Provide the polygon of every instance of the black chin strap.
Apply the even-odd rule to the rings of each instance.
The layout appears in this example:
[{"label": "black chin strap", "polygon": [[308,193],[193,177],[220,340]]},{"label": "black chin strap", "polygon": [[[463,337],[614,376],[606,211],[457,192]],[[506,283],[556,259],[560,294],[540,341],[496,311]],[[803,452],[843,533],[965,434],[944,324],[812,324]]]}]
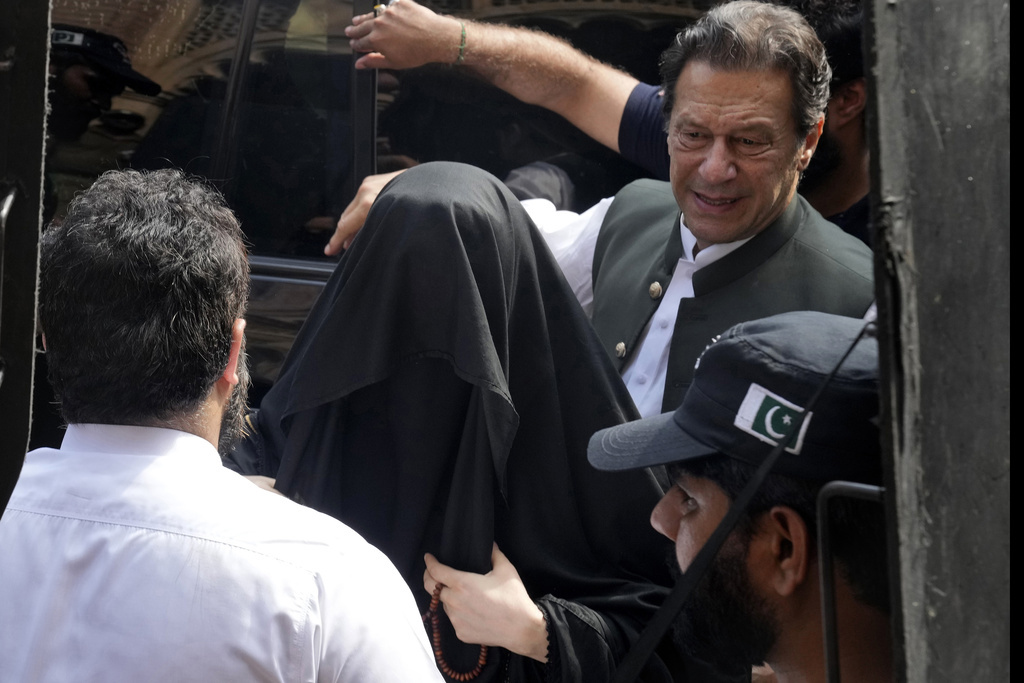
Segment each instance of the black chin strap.
[{"label": "black chin strap", "polygon": [[[666,633],[677,615],[748,507],[752,499],[784,450],[796,435],[802,422],[797,420],[761,464],[730,507],[727,513],[681,577],[614,673],[610,683],[633,683],[653,651]],[[807,403],[805,413],[810,413],[823,392],[860,340],[866,336],[874,336],[876,328],[873,320],[866,324]]]}]

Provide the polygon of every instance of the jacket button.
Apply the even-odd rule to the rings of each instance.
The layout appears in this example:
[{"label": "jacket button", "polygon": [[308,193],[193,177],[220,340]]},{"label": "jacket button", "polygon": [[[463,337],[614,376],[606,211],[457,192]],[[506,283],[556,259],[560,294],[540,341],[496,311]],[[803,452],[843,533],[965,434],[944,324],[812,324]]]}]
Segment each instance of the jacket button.
[{"label": "jacket button", "polygon": [[662,287],[659,282],[655,281],[650,285],[649,290],[649,294],[652,299],[657,299],[661,297],[663,292]]},{"label": "jacket button", "polygon": [[626,354],[626,346],[624,342],[620,342],[616,344],[615,349],[616,356],[619,358],[624,358]]}]

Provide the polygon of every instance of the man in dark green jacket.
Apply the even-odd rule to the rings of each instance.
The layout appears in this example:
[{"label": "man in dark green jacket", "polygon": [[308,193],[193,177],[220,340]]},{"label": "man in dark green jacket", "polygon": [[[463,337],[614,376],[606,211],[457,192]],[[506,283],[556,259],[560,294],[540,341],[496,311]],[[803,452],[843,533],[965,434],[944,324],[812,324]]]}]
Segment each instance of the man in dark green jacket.
[{"label": "man in dark green jacket", "polygon": [[690,383],[695,359],[714,337],[737,322],[793,310],[811,310],[860,317],[873,300],[871,251],[822,217],[796,193],[799,177],[810,161],[821,134],[831,78],[823,47],[805,21],[792,10],[753,2],[735,2],[720,6],[679,35],[663,59],[668,141],[671,164],[670,183],[639,180],[585,214],[568,245],[552,241],[554,253],[644,416],[675,409]]}]

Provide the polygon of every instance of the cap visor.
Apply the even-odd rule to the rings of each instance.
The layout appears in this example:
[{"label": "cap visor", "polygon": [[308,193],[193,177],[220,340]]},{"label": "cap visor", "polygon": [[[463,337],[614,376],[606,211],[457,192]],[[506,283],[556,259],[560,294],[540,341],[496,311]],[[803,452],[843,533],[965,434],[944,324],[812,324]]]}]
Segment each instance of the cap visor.
[{"label": "cap visor", "polygon": [[143,95],[154,96],[160,93],[162,89],[160,85],[124,64],[101,56],[87,54],[86,58],[92,63],[122,83],[136,92]]},{"label": "cap visor", "polygon": [[588,459],[595,468],[603,470],[624,470],[671,463],[716,454],[717,450],[698,441],[685,432],[674,420],[674,413],[665,413],[654,417],[640,420],[597,431],[591,438],[588,447]]},{"label": "cap visor", "polygon": [[160,93],[162,89],[160,85],[136,72],[133,71],[131,77],[125,80],[127,86],[136,92],[143,95],[150,96],[154,96]]}]

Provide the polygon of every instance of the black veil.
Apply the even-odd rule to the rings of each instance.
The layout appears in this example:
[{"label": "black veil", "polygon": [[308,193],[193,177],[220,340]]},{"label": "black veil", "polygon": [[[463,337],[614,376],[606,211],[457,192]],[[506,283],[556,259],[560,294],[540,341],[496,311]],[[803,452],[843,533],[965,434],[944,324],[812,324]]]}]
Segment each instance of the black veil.
[{"label": "black veil", "polygon": [[[391,557],[424,608],[430,597],[423,591],[424,551],[461,570],[489,572],[492,540],[509,558],[549,622],[549,666],[495,649],[479,680],[545,680],[598,682],[607,678],[672,585],[665,559],[672,544],[652,530],[647,519],[667,483],[661,470],[608,473],[592,469],[586,458],[587,441],[594,431],[638,417],[631,400],[542,239],[516,199],[494,178],[468,166],[437,162],[414,168],[399,176],[379,196],[360,235],[345,254],[299,334],[277,381],[254,419],[259,428],[233,455],[239,468],[276,477],[278,490],[347,523]],[[687,668],[672,648],[662,646],[662,659],[651,658],[644,680],[667,681]],[[460,644],[449,631],[444,640],[444,654],[455,670],[468,671],[476,664],[477,647]]]}]

